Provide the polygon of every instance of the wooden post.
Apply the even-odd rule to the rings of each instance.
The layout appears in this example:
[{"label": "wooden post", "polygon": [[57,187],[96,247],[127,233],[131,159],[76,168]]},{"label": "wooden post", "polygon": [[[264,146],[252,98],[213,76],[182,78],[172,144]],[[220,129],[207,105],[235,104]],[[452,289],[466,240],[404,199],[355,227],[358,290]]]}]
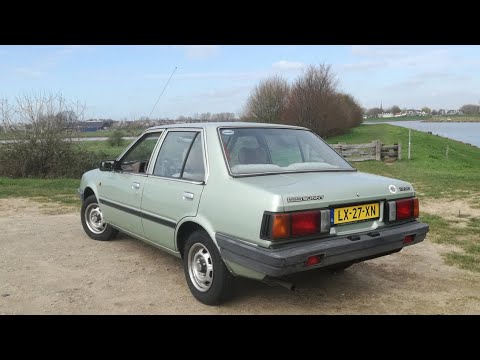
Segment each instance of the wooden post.
[{"label": "wooden post", "polygon": [[376,140],[374,141],[375,145],[375,160],[380,161],[381,161],[381,145],[380,140]]},{"label": "wooden post", "polygon": [[411,158],[411,129],[409,129],[409,133],[408,146],[408,160],[412,159]]},{"label": "wooden post", "polygon": [[402,159],[401,148],[401,143],[398,143],[398,160],[401,160]]},{"label": "wooden post", "polygon": [[447,143],[446,152],[446,160],[448,160],[449,146]]}]

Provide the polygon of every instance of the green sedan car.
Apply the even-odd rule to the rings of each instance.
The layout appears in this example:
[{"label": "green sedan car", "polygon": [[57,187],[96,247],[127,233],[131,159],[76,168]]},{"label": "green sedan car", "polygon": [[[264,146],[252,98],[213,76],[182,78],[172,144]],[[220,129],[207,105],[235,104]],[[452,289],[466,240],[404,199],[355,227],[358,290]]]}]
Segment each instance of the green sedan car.
[{"label": "green sedan car", "polygon": [[429,229],[428,225],[415,220],[419,215],[419,204],[411,184],[400,180],[359,172],[318,136],[306,128],[281,125],[234,122],[217,123],[178,124],[149,128],[134,140],[117,159],[102,161],[98,169],[86,172],[82,177],[79,193],[82,200],[81,221],[87,235],[96,240],[112,240],[119,230],[182,259],[187,283],[195,298],[206,305],[219,304],[228,297],[235,275],[293,288],[293,284],[286,279],[286,275],[312,269],[326,268],[338,271],[358,262],[394,253],[424,240]]}]

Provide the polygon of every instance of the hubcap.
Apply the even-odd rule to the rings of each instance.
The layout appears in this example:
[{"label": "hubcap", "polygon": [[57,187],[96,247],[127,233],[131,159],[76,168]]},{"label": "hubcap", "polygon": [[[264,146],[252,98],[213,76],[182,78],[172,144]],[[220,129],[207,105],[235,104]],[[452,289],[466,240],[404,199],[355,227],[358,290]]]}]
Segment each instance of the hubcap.
[{"label": "hubcap", "polygon": [[106,228],[106,224],[103,218],[103,215],[97,203],[93,203],[88,205],[85,211],[85,219],[87,226],[89,230],[96,234],[100,234],[104,232]]},{"label": "hubcap", "polygon": [[200,243],[195,243],[190,249],[188,255],[188,268],[190,279],[195,287],[201,292],[205,292],[209,290],[212,284],[213,280],[213,263],[212,258],[206,247]]}]

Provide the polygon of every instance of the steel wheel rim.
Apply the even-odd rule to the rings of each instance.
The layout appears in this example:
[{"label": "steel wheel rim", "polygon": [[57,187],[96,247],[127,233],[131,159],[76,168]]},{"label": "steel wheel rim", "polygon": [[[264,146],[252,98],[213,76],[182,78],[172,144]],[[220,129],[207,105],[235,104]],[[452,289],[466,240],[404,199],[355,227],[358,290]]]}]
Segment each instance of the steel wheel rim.
[{"label": "steel wheel rim", "polygon": [[89,204],[85,210],[85,221],[87,226],[89,230],[95,234],[102,234],[106,228],[106,224],[103,218],[103,215],[100,209],[98,204],[94,203]]},{"label": "steel wheel rim", "polygon": [[199,243],[195,243],[190,249],[188,255],[188,268],[190,279],[196,289],[202,292],[205,292],[209,290],[213,282],[214,271],[213,266],[213,260],[211,255],[208,250],[203,244]]}]

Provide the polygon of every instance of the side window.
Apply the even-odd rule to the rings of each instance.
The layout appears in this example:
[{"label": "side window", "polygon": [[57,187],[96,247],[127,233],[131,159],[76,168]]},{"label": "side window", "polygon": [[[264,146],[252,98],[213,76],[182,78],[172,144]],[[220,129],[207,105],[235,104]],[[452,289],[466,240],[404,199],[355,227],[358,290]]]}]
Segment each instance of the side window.
[{"label": "side window", "polygon": [[204,181],[205,177],[205,173],[204,160],[202,148],[202,140],[200,132],[196,137],[186,160],[182,177],[187,180],[200,181]]},{"label": "side window", "polygon": [[[181,178],[187,156],[191,152],[191,148],[193,147],[195,138],[200,136],[199,132],[171,131],[167,135],[163,143],[157,158],[153,172],[153,175],[176,178]],[[199,142],[199,143],[201,147],[201,142]]]},{"label": "side window", "polygon": [[120,163],[120,168],[125,172],[141,173],[145,173],[149,161],[152,153],[157,142],[162,132],[147,135],[137,142],[121,160]]}]

